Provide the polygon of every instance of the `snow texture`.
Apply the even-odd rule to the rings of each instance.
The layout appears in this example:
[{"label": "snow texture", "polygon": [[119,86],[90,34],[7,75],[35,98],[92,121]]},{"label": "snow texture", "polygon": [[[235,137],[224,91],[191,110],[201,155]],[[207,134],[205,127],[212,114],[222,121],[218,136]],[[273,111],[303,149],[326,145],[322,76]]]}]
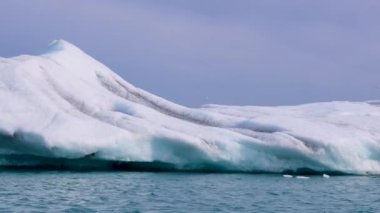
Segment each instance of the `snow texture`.
[{"label": "snow texture", "polygon": [[188,171],[219,171],[291,173],[316,172],[330,172],[357,174],[380,174],[380,101],[315,103],[296,106],[271,107],[206,105],[198,109],[181,106],[137,88],[124,80],[108,68],[68,42],[60,40],[51,43],[48,49],[44,54],[36,56],[25,55],[9,58],[0,58],[0,166],[6,167],[19,166],[55,166],[81,168],[98,168],[103,167],[134,169],[168,169]]}]

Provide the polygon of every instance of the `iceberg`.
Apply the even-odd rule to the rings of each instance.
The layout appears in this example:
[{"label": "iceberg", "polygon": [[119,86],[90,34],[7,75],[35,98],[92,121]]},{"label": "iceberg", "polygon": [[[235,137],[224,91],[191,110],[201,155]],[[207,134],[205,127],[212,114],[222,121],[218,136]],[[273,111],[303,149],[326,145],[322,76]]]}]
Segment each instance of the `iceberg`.
[{"label": "iceberg", "polygon": [[100,169],[145,170],[236,172],[299,174],[307,173],[380,174],[380,101],[314,103],[295,106],[281,106],[273,107],[205,105],[199,108],[190,108],[176,104],[138,88],[129,83],[105,66],[69,42],[57,39],[50,44],[47,51],[40,55],[25,55],[9,58],[0,58],[0,168]]}]

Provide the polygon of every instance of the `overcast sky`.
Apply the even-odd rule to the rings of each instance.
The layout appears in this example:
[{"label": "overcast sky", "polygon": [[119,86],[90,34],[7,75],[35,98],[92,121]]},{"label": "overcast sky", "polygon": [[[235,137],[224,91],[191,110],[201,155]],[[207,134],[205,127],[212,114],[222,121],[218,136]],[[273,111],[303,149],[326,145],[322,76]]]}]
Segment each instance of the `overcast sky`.
[{"label": "overcast sky", "polygon": [[380,0],[308,0],[185,0],[139,0],[133,1],[111,0],[64,0],[0,0],[0,56],[7,57],[22,54],[36,54],[42,52],[53,39],[64,39],[74,44],[109,67],[131,83],[141,88],[178,103],[190,106],[197,106],[207,103],[242,105],[284,105],[333,100],[359,100],[380,99]]}]

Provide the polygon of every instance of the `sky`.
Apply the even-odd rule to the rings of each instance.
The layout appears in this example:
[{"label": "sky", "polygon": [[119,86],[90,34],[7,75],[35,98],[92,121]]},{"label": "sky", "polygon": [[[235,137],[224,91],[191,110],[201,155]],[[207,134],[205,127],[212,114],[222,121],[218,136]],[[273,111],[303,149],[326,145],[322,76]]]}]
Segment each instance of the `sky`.
[{"label": "sky", "polygon": [[189,106],[198,106],[209,103],[232,105],[290,105],[314,102],[339,100],[358,101],[380,99],[380,1],[376,0],[286,0],[190,0],[138,0],[134,1],[122,0],[27,0],[1,0],[0,5],[0,57],[8,57],[24,54],[40,54],[52,40],[61,39],[69,41],[109,67],[129,82],[136,86],[177,103]]}]

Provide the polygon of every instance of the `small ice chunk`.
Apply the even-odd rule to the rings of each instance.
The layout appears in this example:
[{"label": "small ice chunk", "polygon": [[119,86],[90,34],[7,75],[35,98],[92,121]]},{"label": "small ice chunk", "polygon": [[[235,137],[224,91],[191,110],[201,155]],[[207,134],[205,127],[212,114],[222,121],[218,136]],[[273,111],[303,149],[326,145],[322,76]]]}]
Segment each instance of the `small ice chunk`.
[{"label": "small ice chunk", "polygon": [[288,178],[293,178],[293,176],[288,174],[284,174],[283,177]]},{"label": "small ice chunk", "polygon": [[309,177],[305,176],[296,176],[297,179],[309,179]]},{"label": "small ice chunk", "polygon": [[323,178],[330,178],[330,176],[326,174],[323,174]]}]

